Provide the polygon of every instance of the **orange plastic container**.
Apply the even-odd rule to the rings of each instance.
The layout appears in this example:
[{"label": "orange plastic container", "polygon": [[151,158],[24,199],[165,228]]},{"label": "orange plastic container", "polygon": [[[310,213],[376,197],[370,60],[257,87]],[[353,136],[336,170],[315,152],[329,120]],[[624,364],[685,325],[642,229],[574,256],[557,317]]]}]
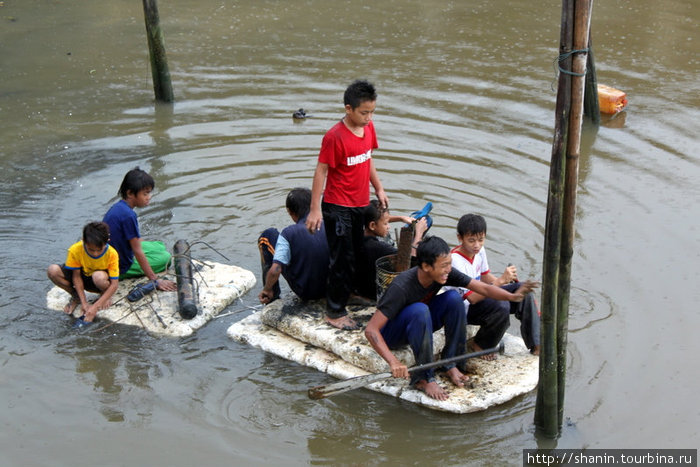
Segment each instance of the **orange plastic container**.
[{"label": "orange plastic container", "polygon": [[626,93],[606,85],[598,84],[597,87],[600,112],[607,114],[615,114],[623,110],[626,106],[628,102],[626,97]]}]

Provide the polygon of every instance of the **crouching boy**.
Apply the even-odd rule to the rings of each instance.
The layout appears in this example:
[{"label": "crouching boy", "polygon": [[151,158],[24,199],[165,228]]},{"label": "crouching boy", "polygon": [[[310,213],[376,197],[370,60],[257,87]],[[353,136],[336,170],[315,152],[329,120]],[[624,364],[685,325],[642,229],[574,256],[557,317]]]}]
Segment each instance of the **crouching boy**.
[{"label": "crouching boy", "polygon": [[[419,244],[416,254],[418,265],[398,275],[389,286],[378,302],[377,309],[366,326],[365,334],[370,344],[389,365],[393,377],[409,378],[408,368],[395,357],[391,350],[407,344],[411,347],[417,365],[433,362],[433,332],[444,327],[446,341],[440,357],[445,359],[464,354],[466,345],[466,318],[461,296],[455,289],[438,294],[443,285],[447,285],[470,288],[484,295],[501,300],[519,301],[538,284],[531,281],[524,282],[514,293],[475,280],[451,268],[450,248],[444,240],[438,237],[429,237]],[[411,377],[411,384],[432,398],[445,401],[449,394],[435,382],[433,368],[420,372],[415,372]],[[465,375],[464,363],[458,364],[445,365],[444,369],[452,384],[462,388],[469,377]]]},{"label": "crouching boy", "polygon": [[[68,250],[66,261],[62,266],[55,264],[50,265],[47,272],[48,278],[56,285],[71,294],[70,302],[64,308],[64,313],[71,314],[79,304],[84,314],[80,318],[86,322],[92,322],[97,312],[110,306],[112,297],[118,288],[119,268],[119,257],[115,249],[108,244],[109,238],[109,227],[103,222],[91,222],[84,227],[81,241],[74,243]],[[98,300],[93,303],[88,303],[85,291],[101,294]]]}]

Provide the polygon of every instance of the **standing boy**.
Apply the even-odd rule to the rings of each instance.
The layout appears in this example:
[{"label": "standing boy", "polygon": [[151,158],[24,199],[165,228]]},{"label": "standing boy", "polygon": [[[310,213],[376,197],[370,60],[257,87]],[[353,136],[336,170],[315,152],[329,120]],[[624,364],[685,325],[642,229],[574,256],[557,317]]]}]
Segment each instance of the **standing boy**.
[{"label": "standing boy", "polygon": [[376,92],[373,85],[363,80],[356,80],[346,90],[344,96],[345,116],[326,133],[323,139],[316,169],[313,177],[311,207],[306,222],[307,229],[312,233],[320,231],[323,219],[330,255],[330,263],[326,291],[327,307],[325,321],[336,328],[347,330],[359,329],[357,323],[347,316],[346,305],[355,285],[356,256],[362,248],[363,230],[363,210],[369,203],[369,184],[371,183],[381,207],[388,208],[388,200],[373,163],[372,152],[378,145],[372,119],[376,106]]},{"label": "standing boy", "polygon": [[[110,306],[112,297],[118,288],[119,270],[119,260],[117,251],[107,243],[110,237],[109,228],[104,222],[91,222],[84,227],[81,241],[73,244],[68,250],[66,261],[62,266],[55,264],[50,265],[47,272],[49,279],[56,285],[71,294],[70,302],[64,308],[64,313],[71,314],[80,303],[83,314],[80,319],[87,323],[92,322],[97,312]],[[87,300],[85,290],[101,294],[97,301],[91,304]]]},{"label": "standing boy", "polygon": [[329,260],[327,243],[324,231],[313,235],[306,229],[305,222],[310,208],[311,192],[308,188],[294,188],[288,194],[286,200],[286,209],[294,224],[286,227],[279,234],[276,228],[268,228],[259,236],[258,243],[263,265],[263,288],[258,297],[261,303],[266,304],[277,299],[280,295],[279,276],[283,276],[294,293],[303,300],[319,299],[326,295],[326,283],[324,279],[327,273]]},{"label": "standing boy", "polygon": [[161,272],[165,270],[170,259],[170,255],[161,242],[142,242],[140,235],[138,221],[134,208],[147,206],[150,202],[151,196],[155,183],[152,177],[146,172],[137,167],[126,173],[119,190],[122,199],[113,205],[104,216],[103,221],[109,225],[111,236],[110,244],[119,252],[119,264],[120,277],[136,277],[144,275],[155,284],[159,290],[172,291],[178,290],[175,282],[164,279],[159,279],[154,270]]},{"label": "standing boy", "polygon": [[[416,253],[418,265],[398,275],[391,283],[377,304],[377,309],[368,323],[364,334],[377,353],[390,365],[392,376],[405,378],[409,376],[407,367],[396,358],[390,349],[395,349],[407,344],[411,347],[417,365],[433,362],[433,332],[445,327],[445,344],[441,356],[442,360],[465,354],[466,338],[466,319],[460,294],[452,289],[438,295],[439,290],[445,285],[463,287],[469,286],[481,294],[501,300],[519,301],[538,284],[526,280],[514,294],[478,281],[452,268],[449,245],[440,237],[429,237],[420,242]],[[410,383],[433,399],[446,400],[449,395],[435,381],[433,368],[420,372],[414,372]],[[458,368],[454,363],[445,366],[446,374],[456,387],[463,387],[468,378],[464,373],[464,362]]]},{"label": "standing boy", "polygon": [[[492,347],[498,344],[510,325],[510,314],[514,314],[521,322],[520,331],[526,346],[533,354],[538,355],[540,347],[540,324],[539,313],[533,294],[529,293],[521,300],[516,302],[486,297],[469,287],[459,290],[463,298],[468,324],[479,325],[480,329],[470,343],[474,351]],[[476,280],[502,288],[510,292],[515,291],[519,286],[516,267],[510,264],[501,276],[497,277],[491,273],[484,246],[487,227],[485,219],[478,214],[466,214],[459,219],[457,227],[457,235],[460,245],[452,250],[452,266],[459,271],[472,277]],[[487,360],[496,358],[493,354],[481,357]]]}]

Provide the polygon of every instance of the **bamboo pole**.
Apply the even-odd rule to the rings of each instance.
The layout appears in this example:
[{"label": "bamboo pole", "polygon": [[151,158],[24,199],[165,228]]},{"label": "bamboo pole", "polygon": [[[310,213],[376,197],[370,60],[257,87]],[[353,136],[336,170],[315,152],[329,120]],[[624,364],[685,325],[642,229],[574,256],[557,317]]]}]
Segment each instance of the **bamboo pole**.
[{"label": "bamboo pole", "polygon": [[574,24],[573,50],[583,51],[574,54],[572,62],[571,105],[566,156],[566,160],[563,207],[563,221],[561,242],[557,305],[558,406],[558,427],[562,424],[566,373],[566,356],[571,270],[575,229],[576,194],[578,186],[578,168],[583,118],[584,94],[586,79],[586,66],[588,59],[587,47],[589,43],[590,20],[593,0],[576,0]]},{"label": "bamboo pole", "polygon": [[[541,304],[541,343],[539,373],[539,382],[535,412],[535,423],[537,430],[547,437],[552,438],[558,436],[558,396],[556,312],[560,256],[561,222],[563,204],[564,166],[568,135],[570,106],[571,74],[559,73],[558,89],[555,113],[554,137],[551,160],[545,231]],[[574,0],[562,0],[562,11],[560,41],[560,57],[566,57],[558,63],[561,69],[569,70],[571,65],[571,58],[565,54],[572,50],[573,36]]]},{"label": "bamboo pole", "polygon": [[560,71],[556,110],[555,131],[551,164],[545,236],[542,299],[540,378],[535,411],[535,422],[537,430],[543,435],[550,438],[557,437],[562,423],[566,373],[566,354],[571,268],[573,254],[574,226],[582,122],[586,64],[588,57],[586,50],[589,40],[592,0],[563,0],[560,51]]},{"label": "bamboo pole", "polygon": [[162,31],[160,27],[157,0],[143,0],[144,13],[148,44],[153,83],[155,95],[155,100],[163,102],[173,102],[174,98],[171,81],[164,44]]},{"label": "bamboo pole", "polygon": [[598,97],[597,80],[594,56],[592,46],[592,41],[589,30],[588,53],[586,71],[586,80],[584,98],[584,115],[590,118],[593,123],[597,125],[600,123],[600,109]]}]

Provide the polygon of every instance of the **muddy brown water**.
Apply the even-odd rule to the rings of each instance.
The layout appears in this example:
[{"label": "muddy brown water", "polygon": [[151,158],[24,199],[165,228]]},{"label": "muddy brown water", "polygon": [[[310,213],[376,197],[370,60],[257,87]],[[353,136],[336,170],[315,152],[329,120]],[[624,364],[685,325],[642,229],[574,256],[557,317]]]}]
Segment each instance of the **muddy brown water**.
[{"label": "muddy brown water", "polygon": [[[264,227],[287,224],[283,196],[293,186],[309,186],[323,132],[342,116],[342,91],[353,78],[367,77],[379,87],[376,164],[395,213],[407,213],[434,202],[432,233],[455,242],[455,220],[470,210],[484,214],[489,224],[487,246],[494,271],[513,261],[523,276],[540,278],[549,163],[554,122],[555,72],[561,5],[557,2],[355,1],[161,1],[160,10],[176,100],[174,106],[154,106],[141,2],[4,0],[0,5],[0,256],[2,263],[0,298],[0,465],[308,465],[357,464],[520,465],[522,449],[553,445],[537,438],[533,428],[535,392],[482,413],[460,416],[438,413],[362,390],[318,402],[307,399],[307,388],[330,382],[327,376],[227,339],[226,328],[256,304],[256,289],[226,310],[242,312],[215,320],[186,340],[153,338],[136,329],[114,326],[100,335],[77,335],[62,314],[46,309],[46,264],[60,261],[86,221],[100,218],[114,201],[123,174],[137,164],[153,174],[157,183],[152,205],[139,212],[144,238],[202,240],[192,255],[220,261],[218,252],[259,275],[255,238]],[[564,448],[698,448],[698,301],[700,166],[697,153],[700,115],[699,3],[678,0],[595,2],[592,27],[599,81],[628,92],[628,110],[585,130],[580,167],[565,406],[566,426],[554,445]],[[297,123],[290,117],[300,107],[314,117]]]}]

